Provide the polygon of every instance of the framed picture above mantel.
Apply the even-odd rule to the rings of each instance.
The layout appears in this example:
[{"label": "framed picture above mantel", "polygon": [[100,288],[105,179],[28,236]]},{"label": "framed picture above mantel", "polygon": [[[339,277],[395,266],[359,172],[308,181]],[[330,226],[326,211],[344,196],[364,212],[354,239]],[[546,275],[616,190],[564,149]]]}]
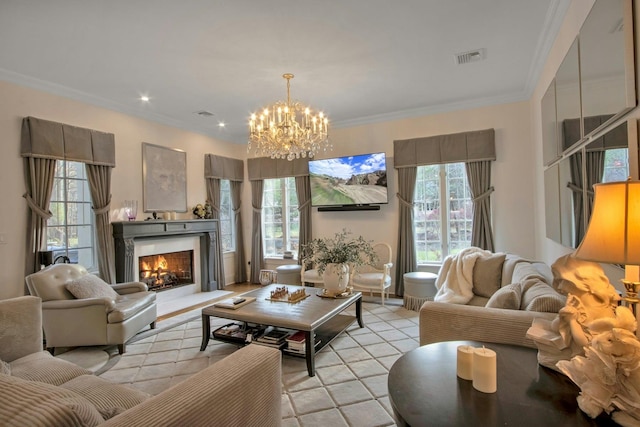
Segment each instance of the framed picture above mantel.
[{"label": "framed picture above mantel", "polygon": [[171,148],[142,142],[143,195],[143,206],[144,212],[187,212],[186,163],[186,151]]}]

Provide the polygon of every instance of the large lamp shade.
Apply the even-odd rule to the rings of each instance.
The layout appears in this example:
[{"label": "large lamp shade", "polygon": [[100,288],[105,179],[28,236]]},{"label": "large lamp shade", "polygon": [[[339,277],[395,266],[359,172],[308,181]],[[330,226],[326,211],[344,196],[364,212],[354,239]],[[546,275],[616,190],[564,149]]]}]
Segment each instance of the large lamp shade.
[{"label": "large lamp shade", "polygon": [[596,262],[629,265],[640,265],[640,181],[629,181],[605,183],[594,185],[594,205],[589,224],[584,238],[575,253],[575,257]]}]

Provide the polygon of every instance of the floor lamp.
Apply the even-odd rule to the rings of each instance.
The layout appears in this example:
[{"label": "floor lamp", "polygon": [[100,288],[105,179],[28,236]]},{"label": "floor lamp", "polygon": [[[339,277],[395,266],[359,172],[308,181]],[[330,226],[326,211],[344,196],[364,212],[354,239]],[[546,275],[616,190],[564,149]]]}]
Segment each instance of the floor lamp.
[{"label": "floor lamp", "polygon": [[575,257],[596,262],[624,265],[626,269],[625,277],[622,281],[625,287],[626,293],[622,299],[638,318],[638,310],[640,283],[638,276],[638,266],[640,266],[640,181],[628,181],[594,184],[594,201],[593,210],[585,236],[575,253]]}]

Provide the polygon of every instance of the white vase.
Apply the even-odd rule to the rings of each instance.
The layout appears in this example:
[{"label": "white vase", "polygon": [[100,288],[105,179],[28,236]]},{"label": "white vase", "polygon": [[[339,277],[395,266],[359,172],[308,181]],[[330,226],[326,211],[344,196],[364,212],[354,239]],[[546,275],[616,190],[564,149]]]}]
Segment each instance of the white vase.
[{"label": "white vase", "polygon": [[349,280],[349,266],[345,264],[328,263],[323,273],[324,289],[331,291],[342,291],[346,290]]}]

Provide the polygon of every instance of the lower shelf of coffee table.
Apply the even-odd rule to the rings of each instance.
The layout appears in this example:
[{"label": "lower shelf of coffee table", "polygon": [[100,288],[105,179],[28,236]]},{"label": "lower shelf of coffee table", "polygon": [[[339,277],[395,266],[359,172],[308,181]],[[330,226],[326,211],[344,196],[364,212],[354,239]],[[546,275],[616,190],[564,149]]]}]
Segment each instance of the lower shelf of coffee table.
[{"label": "lower shelf of coffee table", "polygon": [[[333,341],[336,337],[346,330],[346,329],[357,320],[355,316],[338,314],[323,324],[315,330],[315,352],[318,352]],[[237,340],[227,339],[212,334],[212,338],[216,340],[242,346],[243,345],[249,344],[249,342],[242,342]],[[295,357],[300,357],[304,358],[306,354],[296,354],[288,352],[287,353],[284,348],[282,350],[284,354]],[[254,324],[247,322],[237,322],[240,323],[244,323],[245,327],[252,327]],[[280,327],[275,327],[279,329],[294,331],[293,329]]]}]

